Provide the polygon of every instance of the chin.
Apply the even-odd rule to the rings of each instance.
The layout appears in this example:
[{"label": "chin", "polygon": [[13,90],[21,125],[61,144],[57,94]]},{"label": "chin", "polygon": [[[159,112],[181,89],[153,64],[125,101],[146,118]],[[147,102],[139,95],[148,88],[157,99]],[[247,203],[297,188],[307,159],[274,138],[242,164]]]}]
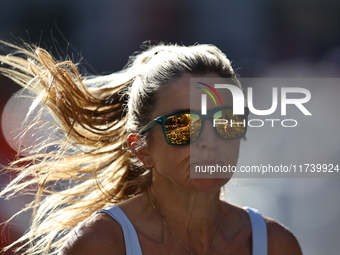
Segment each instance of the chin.
[{"label": "chin", "polygon": [[190,178],[190,182],[189,180],[191,190],[199,192],[211,192],[219,190],[231,179],[229,178]]}]

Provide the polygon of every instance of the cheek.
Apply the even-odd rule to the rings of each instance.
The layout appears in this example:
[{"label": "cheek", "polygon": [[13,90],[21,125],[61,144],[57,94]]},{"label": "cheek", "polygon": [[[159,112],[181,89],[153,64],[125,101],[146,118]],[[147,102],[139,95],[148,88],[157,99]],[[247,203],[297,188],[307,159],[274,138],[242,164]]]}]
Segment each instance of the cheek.
[{"label": "cheek", "polygon": [[218,147],[218,154],[221,159],[226,159],[228,164],[236,166],[238,161],[240,146],[240,139],[236,140],[231,140],[225,141],[227,140],[221,141],[221,142]]},{"label": "cheek", "polygon": [[151,155],[155,163],[157,168],[161,168],[167,165],[175,159],[178,155],[176,152],[176,146],[172,146],[168,144],[166,140],[163,132],[161,128],[159,128],[152,133],[150,137],[149,146]]},{"label": "cheek", "polygon": [[236,139],[238,140],[234,140],[228,141],[231,143],[225,148],[228,148],[229,152],[231,156],[231,160],[233,165],[236,165],[238,160],[240,147],[240,139]]},{"label": "cheek", "polygon": [[169,145],[166,141],[162,129],[156,130],[152,134],[150,138],[149,149],[150,147],[150,153],[154,161],[157,170],[164,173],[169,171],[173,172],[177,171],[181,171],[181,169],[188,169],[190,162],[190,146],[175,146]]},{"label": "cheek", "polygon": [[159,150],[161,150],[166,147],[167,143],[163,132],[161,127],[160,126],[151,131],[148,143],[148,147],[150,148],[151,153],[159,152]]}]

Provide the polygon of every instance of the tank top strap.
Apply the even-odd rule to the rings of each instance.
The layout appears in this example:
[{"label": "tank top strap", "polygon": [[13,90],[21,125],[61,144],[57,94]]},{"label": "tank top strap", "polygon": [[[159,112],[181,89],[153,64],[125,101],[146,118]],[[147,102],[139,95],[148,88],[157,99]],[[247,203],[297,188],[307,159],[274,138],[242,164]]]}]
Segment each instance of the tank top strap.
[{"label": "tank top strap", "polygon": [[142,255],[142,253],[138,237],[135,229],[130,221],[122,210],[117,206],[111,206],[106,208],[105,208],[98,211],[97,213],[101,213],[99,212],[105,213],[110,216],[121,225],[123,232],[125,243],[126,255]]},{"label": "tank top strap", "polygon": [[[126,255],[142,255],[142,253],[138,237],[134,227],[123,211],[117,206],[112,206],[100,210],[97,212],[102,212],[107,214],[110,216],[120,224],[122,228],[124,236],[126,252]],[[267,230],[265,221],[260,213],[256,210],[248,207],[244,207],[247,211],[251,222],[252,232],[252,255],[267,255],[268,251]]]},{"label": "tank top strap", "polygon": [[248,213],[251,222],[252,232],[252,255],[267,255],[268,253],[268,243],[267,230],[266,223],[264,219],[260,213],[255,209],[254,209],[247,207],[243,207]]}]

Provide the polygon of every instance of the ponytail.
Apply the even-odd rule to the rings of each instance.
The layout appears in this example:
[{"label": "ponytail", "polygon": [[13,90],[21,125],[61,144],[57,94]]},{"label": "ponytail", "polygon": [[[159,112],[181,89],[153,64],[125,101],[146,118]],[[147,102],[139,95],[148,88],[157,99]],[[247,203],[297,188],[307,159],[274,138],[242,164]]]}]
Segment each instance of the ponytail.
[{"label": "ponytail", "polygon": [[[96,211],[110,204],[120,202],[143,191],[147,185],[140,185],[149,182],[144,175],[138,180],[142,173],[139,167],[132,166],[130,162],[132,155],[126,148],[125,143],[127,134],[126,127],[127,120],[125,111],[126,97],[125,93],[135,77],[126,77],[128,71],[109,76],[88,78],[81,76],[75,64],[70,61],[56,62],[49,53],[40,48],[30,46],[26,49],[2,42],[5,46],[10,47],[16,53],[6,56],[0,56],[1,67],[0,72],[22,86],[24,90],[28,90],[36,95],[32,106],[41,107],[37,115],[28,128],[41,128],[48,126],[51,134],[48,140],[35,145],[28,149],[39,153],[20,158],[10,164],[6,169],[19,172],[18,177],[14,180],[1,192],[0,196],[10,197],[14,194],[27,194],[33,191],[36,195],[35,200],[28,205],[33,211],[31,228],[27,233],[8,248],[21,244],[18,250],[22,254],[48,254],[66,240],[68,232],[80,222],[87,218]],[[54,121],[46,124],[41,118],[45,111],[53,117]],[[117,80],[125,80],[118,85]]]}]

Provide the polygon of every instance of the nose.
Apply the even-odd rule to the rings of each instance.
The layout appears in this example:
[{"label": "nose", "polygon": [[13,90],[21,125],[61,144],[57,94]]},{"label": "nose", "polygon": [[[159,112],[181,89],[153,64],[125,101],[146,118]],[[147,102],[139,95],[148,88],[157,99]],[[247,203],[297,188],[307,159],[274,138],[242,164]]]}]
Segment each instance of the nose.
[{"label": "nose", "polygon": [[199,147],[204,148],[211,149],[217,146],[218,138],[218,137],[214,129],[212,122],[209,120],[205,120],[204,124],[202,128],[200,136],[197,141]]}]

